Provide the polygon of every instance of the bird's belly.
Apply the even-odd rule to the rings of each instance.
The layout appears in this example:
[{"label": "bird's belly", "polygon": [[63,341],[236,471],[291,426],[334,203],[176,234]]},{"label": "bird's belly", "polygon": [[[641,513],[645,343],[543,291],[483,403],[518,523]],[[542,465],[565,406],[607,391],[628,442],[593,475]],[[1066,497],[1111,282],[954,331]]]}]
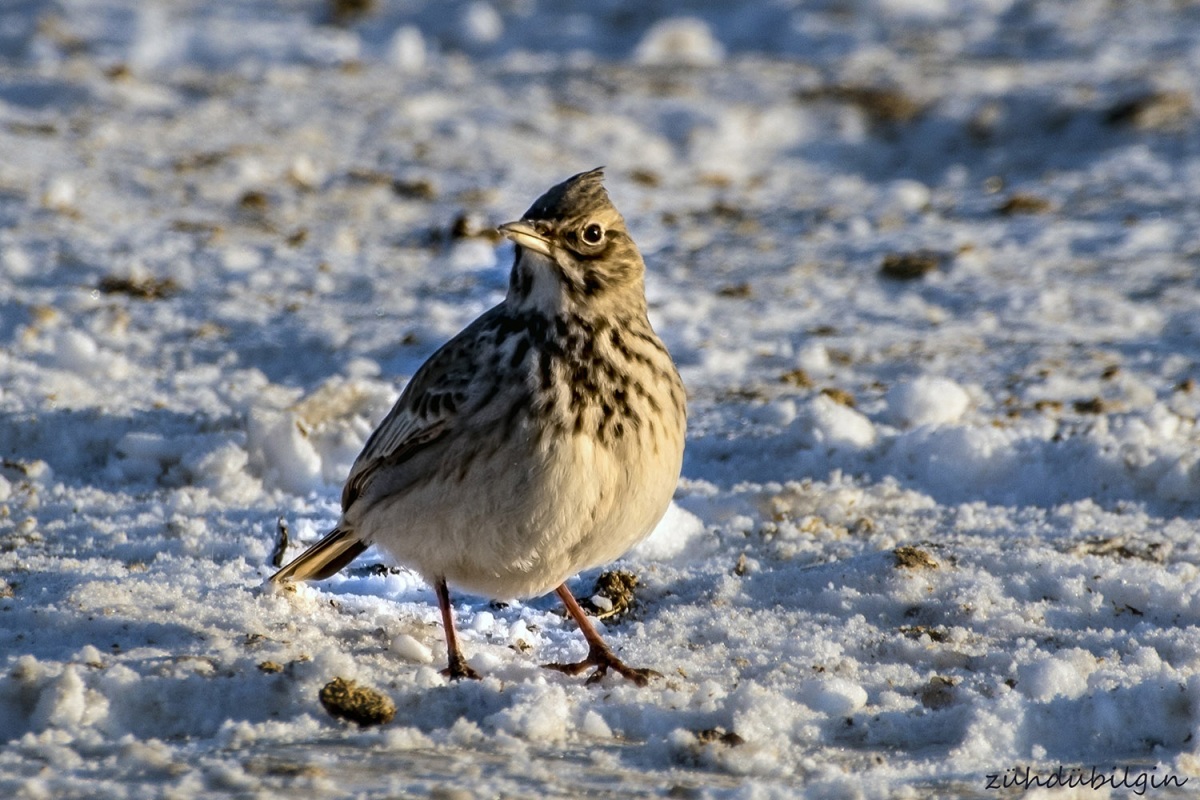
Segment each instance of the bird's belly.
[{"label": "bird's belly", "polygon": [[447,490],[445,481],[430,481],[377,505],[359,522],[359,532],[429,580],[440,577],[469,592],[496,598],[529,597],[549,592],[578,571],[613,561],[647,535],[665,512],[678,479],[682,455],[682,431],[678,437],[657,438],[635,433],[608,446],[590,436],[568,433],[543,436],[518,458],[501,446],[494,455],[474,459],[457,487]]}]

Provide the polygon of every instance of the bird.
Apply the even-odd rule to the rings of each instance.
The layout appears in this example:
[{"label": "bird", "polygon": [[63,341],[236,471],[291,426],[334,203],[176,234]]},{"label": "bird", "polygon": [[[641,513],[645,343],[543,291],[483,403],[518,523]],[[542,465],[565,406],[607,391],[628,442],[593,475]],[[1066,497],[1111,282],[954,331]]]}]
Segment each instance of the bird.
[{"label": "bird", "polygon": [[455,628],[448,587],[491,599],[531,598],[555,592],[585,637],[588,654],[578,662],[542,665],[574,676],[591,669],[586,683],[599,682],[610,670],[643,687],[659,672],[627,666],[600,637],[566,584],[574,574],[615,561],[652,531],[670,504],[681,473],[686,433],[686,392],[673,359],[648,319],[643,259],[605,188],[603,167],[576,175],[548,189],[518,220],[498,226],[498,231],[516,245],[505,297],[432,354],[416,372],[353,463],[341,495],[341,516],[333,530],[270,578],[273,584],[330,578],[373,544],[433,586],[441,614],[448,655],[447,678],[481,678],[465,659]]}]

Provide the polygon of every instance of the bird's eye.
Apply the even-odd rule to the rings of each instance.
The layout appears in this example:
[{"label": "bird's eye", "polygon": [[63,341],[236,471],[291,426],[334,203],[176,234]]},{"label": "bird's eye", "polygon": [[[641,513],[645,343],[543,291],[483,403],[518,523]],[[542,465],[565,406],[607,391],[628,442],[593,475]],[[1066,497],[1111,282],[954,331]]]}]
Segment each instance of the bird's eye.
[{"label": "bird's eye", "polygon": [[596,223],[592,223],[585,228],[582,234],[582,238],[585,243],[591,245],[599,244],[604,239],[604,230],[602,226]]}]

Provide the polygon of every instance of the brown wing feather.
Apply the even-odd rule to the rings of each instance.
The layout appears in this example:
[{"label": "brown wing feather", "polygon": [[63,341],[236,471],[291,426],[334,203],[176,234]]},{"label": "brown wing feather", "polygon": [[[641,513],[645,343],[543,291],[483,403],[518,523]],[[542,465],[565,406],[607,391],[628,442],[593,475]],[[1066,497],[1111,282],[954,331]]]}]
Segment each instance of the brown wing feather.
[{"label": "brown wing feather", "polygon": [[418,370],[387,415],[371,434],[354,464],[343,490],[342,507],[344,512],[365,493],[368,486],[382,468],[395,468],[440,439],[460,423],[462,413],[472,404],[472,396],[487,391],[487,382],[481,379],[482,373],[478,361],[480,337],[494,336],[494,321],[503,309],[497,305],[436,351]]},{"label": "brown wing feather", "polygon": [[375,475],[380,469],[394,467],[408,460],[424,449],[435,443],[446,434],[448,425],[444,419],[429,427],[418,431],[403,441],[393,450],[385,455],[365,461],[353,470],[343,489],[342,498],[343,511],[347,510],[360,497]]}]

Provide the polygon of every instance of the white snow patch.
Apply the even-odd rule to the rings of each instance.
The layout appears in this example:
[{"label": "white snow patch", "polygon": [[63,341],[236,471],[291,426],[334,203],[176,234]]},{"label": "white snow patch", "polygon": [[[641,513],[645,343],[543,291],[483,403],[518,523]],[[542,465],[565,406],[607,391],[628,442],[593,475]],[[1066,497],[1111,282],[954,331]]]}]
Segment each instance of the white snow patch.
[{"label": "white snow patch", "polygon": [[413,663],[424,664],[432,663],[433,659],[432,649],[409,634],[400,634],[392,638],[389,649],[400,657]]},{"label": "white snow patch", "polygon": [[676,17],[662,20],[656,23],[646,32],[636,48],[634,58],[638,63],[650,65],[699,66],[708,66],[720,63],[724,57],[724,49],[714,36],[707,23],[700,18],[690,17]]},{"label": "white snow patch", "polygon": [[659,561],[673,559],[694,547],[705,528],[703,521],[695,515],[672,502],[668,507],[663,517],[648,537],[638,545],[631,552],[635,558],[653,561]]},{"label": "white snow patch", "polygon": [[958,422],[970,407],[970,397],[966,390],[951,379],[935,376],[922,376],[911,380],[897,383],[888,390],[886,397],[890,415],[897,424],[908,426],[928,425],[932,426],[947,425]]},{"label": "white snow patch", "polygon": [[819,395],[811,401],[808,407],[808,414],[798,419],[792,426],[802,428],[802,433],[810,437],[813,446],[836,447],[854,449],[868,448],[874,443],[876,434],[874,425],[865,415],[824,395]]}]

